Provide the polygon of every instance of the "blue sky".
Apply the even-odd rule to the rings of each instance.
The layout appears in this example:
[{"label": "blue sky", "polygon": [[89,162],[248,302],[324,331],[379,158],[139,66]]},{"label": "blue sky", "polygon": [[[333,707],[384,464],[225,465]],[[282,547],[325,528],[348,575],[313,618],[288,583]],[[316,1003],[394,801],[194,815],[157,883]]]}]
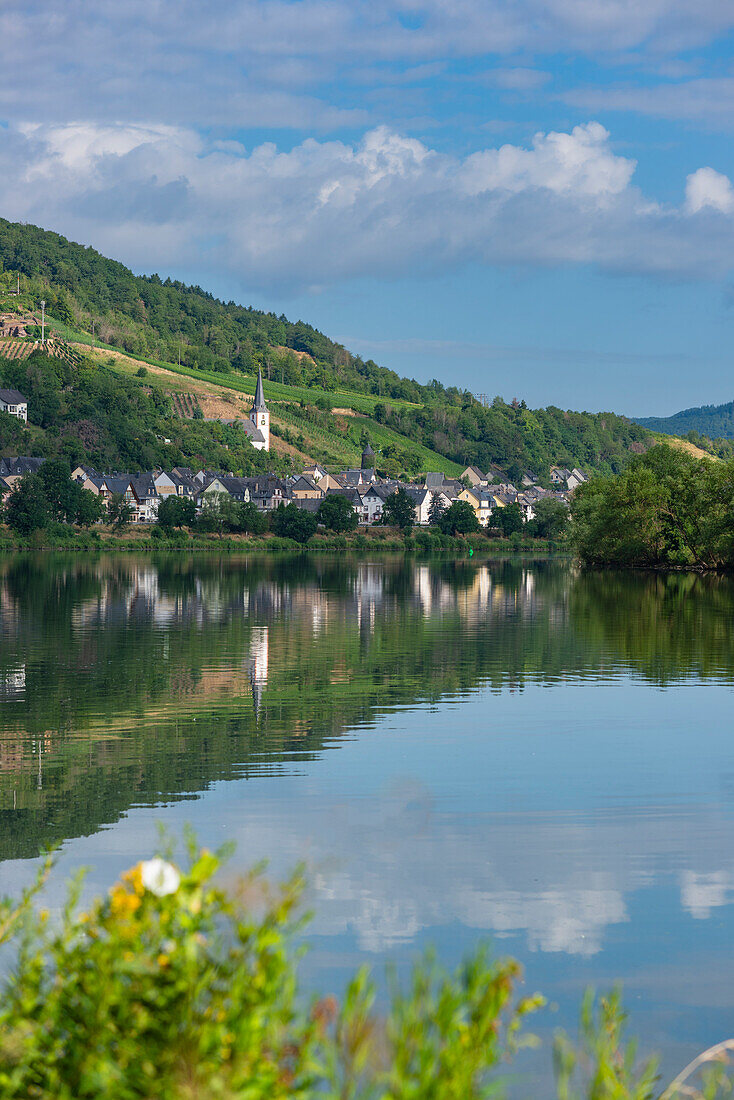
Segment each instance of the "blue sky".
[{"label": "blue sky", "polygon": [[216,293],[310,321],[364,356],[424,380],[435,377],[487,393],[573,408],[665,415],[686,406],[732,400],[731,347],[734,330],[734,151],[733,0],[471,0],[214,0],[206,6],[175,0],[7,0],[0,11],[0,215],[53,228],[142,270],[198,281]]}]

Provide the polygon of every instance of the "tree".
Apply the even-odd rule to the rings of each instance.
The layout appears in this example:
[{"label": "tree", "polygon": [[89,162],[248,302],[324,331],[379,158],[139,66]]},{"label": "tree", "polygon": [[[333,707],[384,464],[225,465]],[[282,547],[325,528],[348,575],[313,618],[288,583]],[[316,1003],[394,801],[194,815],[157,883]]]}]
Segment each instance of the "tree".
[{"label": "tree", "polygon": [[616,477],[593,479],[576,488],[571,503],[573,544],[580,558],[587,563],[646,566],[699,566],[713,568],[734,563],[734,461],[717,463],[689,455],[664,445],[659,445],[634,460],[624,473]]},{"label": "tree", "polygon": [[292,539],[303,544],[307,543],[317,528],[317,520],[315,514],[299,509],[294,502],[286,506],[281,505],[271,514],[271,529],[278,536]]},{"label": "tree", "polygon": [[441,519],[446,510],[445,498],[439,493],[434,493],[429,507],[428,518],[429,524],[433,526],[440,525]]},{"label": "tree", "polygon": [[5,519],[8,525],[19,534],[25,535],[47,526],[51,518],[44,486],[40,477],[36,474],[27,474],[15,484],[5,505]]},{"label": "tree", "polygon": [[128,502],[123,494],[112,494],[108,506],[108,517],[113,529],[117,531],[122,530],[130,523],[134,511],[132,505]]},{"label": "tree", "polygon": [[169,530],[193,525],[196,517],[196,507],[194,501],[171,494],[161,501],[157,514],[157,522],[163,528]]},{"label": "tree", "polygon": [[267,529],[267,517],[257,506],[254,502],[248,501],[240,504],[236,506],[235,511],[237,530],[250,534],[263,534]]},{"label": "tree", "polygon": [[340,494],[329,494],[321,501],[317,514],[317,520],[328,529],[337,532],[354,531],[358,525],[358,517],[348,499]]},{"label": "tree", "polygon": [[80,486],[75,486],[78,491],[78,499],[75,516],[75,521],[79,526],[88,527],[102,519],[105,510],[103,500],[98,496]]},{"label": "tree", "polygon": [[552,498],[542,498],[533,505],[534,517],[529,526],[533,534],[538,537],[552,539],[562,537],[568,526],[570,516],[568,506],[560,500]]},{"label": "tree", "polygon": [[237,504],[227,492],[217,492],[215,493],[205,493],[202,498],[201,512],[197,519],[197,525],[202,531],[216,532],[221,536],[225,530],[231,531],[236,526],[237,518]]},{"label": "tree", "polygon": [[399,487],[385,502],[382,513],[381,524],[389,526],[395,526],[405,530],[411,529],[415,521],[415,512],[414,503],[411,497],[403,487]]},{"label": "tree", "polygon": [[467,501],[455,500],[446,510],[439,521],[439,525],[443,533],[452,535],[472,533],[478,531],[480,526],[475,511]]},{"label": "tree", "polygon": [[47,459],[39,469],[38,475],[43,484],[51,517],[58,522],[74,522],[79,505],[78,493],[83,491],[80,486],[71,480],[71,471],[69,462],[65,458]]},{"label": "tree", "polygon": [[504,536],[508,537],[517,532],[521,532],[523,525],[523,516],[520,507],[517,503],[511,503],[495,510],[492,515],[492,524],[501,531]]}]

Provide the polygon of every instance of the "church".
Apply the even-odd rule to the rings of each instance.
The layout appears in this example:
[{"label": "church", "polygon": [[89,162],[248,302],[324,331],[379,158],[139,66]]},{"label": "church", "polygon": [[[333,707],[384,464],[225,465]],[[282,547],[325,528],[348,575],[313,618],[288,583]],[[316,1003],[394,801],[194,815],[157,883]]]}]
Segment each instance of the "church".
[{"label": "church", "polygon": [[257,384],[253,404],[250,413],[250,419],[242,425],[254,449],[270,451],[270,414],[265,402],[261,369],[259,370]]}]

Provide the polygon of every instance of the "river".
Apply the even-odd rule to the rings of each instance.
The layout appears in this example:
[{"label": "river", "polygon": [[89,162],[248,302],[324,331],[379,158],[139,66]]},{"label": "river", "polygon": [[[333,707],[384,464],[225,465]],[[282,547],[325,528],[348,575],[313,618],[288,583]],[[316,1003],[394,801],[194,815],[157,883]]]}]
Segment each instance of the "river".
[{"label": "river", "polygon": [[120,871],[155,850],[160,822],[176,838],[189,822],[204,845],[238,842],[230,874],[267,857],[272,876],[306,863],[313,914],[303,980],[323,990],[341,990],[346,976],[359,962],[403,967],[429,943],[451,964],[482,938],[524,963],[527,992],[541,990],[552,1003],[536,1024],[545,1037],[558,1025],[573,1028],[583,989],[623,982],[633,1030],[675,1070],[693,1053],[731,1034],[734,948],[734,583],[715,576],[579,573],[566,559],[474,558],[331,554],[38,554],[0,556],[0,893],[14,892],[31,879],[41,847],[60,842],[62,854],[46,895],[58,906],[68,874],[86,865],[88,892],[106,890]]}]

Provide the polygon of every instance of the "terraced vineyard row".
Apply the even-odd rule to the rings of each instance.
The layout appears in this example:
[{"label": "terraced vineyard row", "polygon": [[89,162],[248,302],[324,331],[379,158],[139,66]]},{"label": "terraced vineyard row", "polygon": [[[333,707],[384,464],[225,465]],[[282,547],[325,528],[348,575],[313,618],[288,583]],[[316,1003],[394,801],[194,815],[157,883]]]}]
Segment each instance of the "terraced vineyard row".
[{"label": "terraced vineyard row", "polygon": [[201,408],[197,397],[189,392],[171,392],[171,397],[174,411],[179,417],[187,419],[193,418],[197,409]]},{"label": "terraced vineyard row", "polygon": [[12,360],[24,360],[34,351],[42,348],[49,355],[63,360],[73,365],[81,362],[81,356],[76,351],[63,341],[48,339],[43,345],[41,341],[10,339],[8,340],[0,340],[0,357]]}]

